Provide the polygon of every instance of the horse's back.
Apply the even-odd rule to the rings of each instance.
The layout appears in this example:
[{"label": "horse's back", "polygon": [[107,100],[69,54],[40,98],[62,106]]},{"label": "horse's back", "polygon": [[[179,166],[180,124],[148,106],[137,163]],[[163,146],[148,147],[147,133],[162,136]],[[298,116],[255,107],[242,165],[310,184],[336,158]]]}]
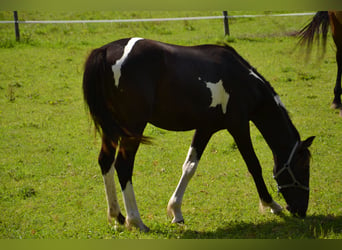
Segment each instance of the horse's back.
[{"label": "horse's back", "polygon": [[[230,108],[234,106],[234,110],[242,106],[243,100],[252,100],[254,85],[250,86],[250,65],[232,48],[228,46],[211,45],[185,46],[174,45],[146,39],[128,38],[113,42],[105,46],[107,50],[107,61],[113,72],[113,76],[116,87],[116,103],[125,115],[133,114],[129,119],[144,120],[164,129],[173,130],[187,130],[194,129],[200,126],[211,126],[215,129],[223,128],[224,121],[231,112]],[[236,96],[232,96],[233,91]]]}]

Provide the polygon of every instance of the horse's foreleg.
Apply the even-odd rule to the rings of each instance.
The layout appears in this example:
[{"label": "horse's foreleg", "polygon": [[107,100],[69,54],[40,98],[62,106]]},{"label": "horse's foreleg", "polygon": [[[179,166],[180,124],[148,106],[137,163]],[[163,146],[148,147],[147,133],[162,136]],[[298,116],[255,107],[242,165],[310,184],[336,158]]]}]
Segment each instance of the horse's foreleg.
[{"label": "horse's foreleg", "polygon": [[98,160],[102,172],[105,188],[108,207],[108,218],[109,222],[112,222],[112,218],[115,218],[116,222],[119,222],[120,224],[124,224],[125,220],[124,216],[121,213],[117,197],[114,179],[114,168],[113,164],[115,156],[115,149],[113,145],[103,137],[102,146],[100,154]]},{"label": "horse's foreleg", "polygon": [[169,216],[173,217],[172,223],[183,223],[184,221],[181,210],[181,207],[183,196],[185,192],[187,186],[190,180],[196,171],[199,160],[196,148],[195,148],[191,146],[188,152],[188,154],[182,168],[182,175],[180,180],[177,186],[175,191],[169,201],[167,209]]},{"label": "horse's foreleg", "polygon": [[200,132],[197,130],[195,134],[187,156],[182,168],[182,175],[176,189],[170,199],[168,204],[167,209],[169,216],[173,217],[172,223],[184,223],[184,219],[181,211],[181,207],[184,194],[187,186],[190,180],[194,174],[196,170],[201,156],[212,134],[207,132],[206,133]]},{"label": "horse's foreleg", "polygon": [[260,204],[263,206],[270,207],[272,212],[276,214],[282,211],[283,209],[279,204],[275,202],[271,196],[268,191],[262,175],[262,171],[261,166],[257,157],[254,150],[250,136],[249,124],[246,122],[245,127],[241,126],[237,129],[229,130],[234,138],[240,152],[248,168],[248,169],[252,176],[256,186],[259,196],[260,200]]},{"label": "horse's foreleg", "polygon": [[337,49],[336,56],[337,68],[337,75],[336,82],[334,90],[334,99],[331,107],[335,109],[342,109],[341,98],[342,91],[341,87],[341,83],[342,65],[342,47],[341,49]]},{"label": "horse's foreleg", "polygon": [[130,142],[128,146],[123,138],[120,144],[122,150],[119,150],[115,164],[115,166],[118,176],[122,191],[123,197],[126,213],[126,227],[130,229],[133,227],[139,228],[140,230],[146,232],[150,229],[142,222],[139,211],[137,206],[134,192],[132,182],[132,176],[133,172],[134,160],[139,144],[139,143],[135,142],[131,143]]}]

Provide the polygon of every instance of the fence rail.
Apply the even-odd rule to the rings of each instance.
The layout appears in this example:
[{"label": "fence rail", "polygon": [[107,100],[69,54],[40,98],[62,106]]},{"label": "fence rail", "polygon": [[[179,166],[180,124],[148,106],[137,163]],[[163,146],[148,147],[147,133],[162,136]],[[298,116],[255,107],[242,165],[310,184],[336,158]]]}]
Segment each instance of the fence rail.
[{"label": "fence rail", "polygon": [[273,14],[246,15],[233,15],[229,16],[227,11],[223,11],[223,15],[217,16],[209,16],[187,17],[163,18],[157,18],[135,19],[120,19],[98,20],[27,20],[29,21],[23,20],[19,20],[17,11],[14,11],[14,20],[8,20],[0,21],[0,24],[15,24],[15,28],[16,38],[18,42],[20,39],[19,24],[64,24],[68,23],[72,24],[81,23],[121,23],[144,22],[156,22],[171,21],[194,20],[200,20],[221,19],[224,21],[224,25],[225,35],[229,35],[229,24],[227,20],[237,18],[245,18],[268,17],[278,17],[301,16],[305,16],[314,15],[314,12],[298,13]]},{"label": "fence rail", "polygon": [[137,19],[119,19],[97,20],[48,20],[26,21],[0,21],[0,23],[13,23],[34,24],[47,24],[66,23],[118,23],[139,22],[150,22],[157,21],[155,22],[168,21],[172,21],[191,20],[195,20],[216,19],[221,19],[224,17],[222,16],[205,16],[201,17],[190,17],[168,18],[159,18]]}]

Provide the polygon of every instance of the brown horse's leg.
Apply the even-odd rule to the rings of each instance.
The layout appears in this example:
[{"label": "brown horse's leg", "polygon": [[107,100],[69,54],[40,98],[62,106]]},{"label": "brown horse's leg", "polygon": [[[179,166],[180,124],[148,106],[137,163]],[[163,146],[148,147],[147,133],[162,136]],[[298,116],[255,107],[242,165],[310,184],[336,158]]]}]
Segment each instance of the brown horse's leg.
[{"label": "brown horse's leg", "polygon": [[335,43],[337,49],[336,53],[337,71],[337,75],[336,82],[334,90],[334,99],[331,107],[335,109],[342,109],[341,98],[342,91],[341,89],[341,85],[342,63],[342,12],[336,11],[329,11],[329,14],[331,27],[333,39]]},{"label": "brown horse's leg", "polygon": [[[336,56],[337,68],[338,66],[337,73],[336,84],[334,90],[334,99],[332,104],[332,108],[338,109],[342,109],[341,98],[342,91],[341,88],[341,83],[342,65],[342,48],[338,48],[337,49]],[[342,47],[342,45],[340,46]]]}]

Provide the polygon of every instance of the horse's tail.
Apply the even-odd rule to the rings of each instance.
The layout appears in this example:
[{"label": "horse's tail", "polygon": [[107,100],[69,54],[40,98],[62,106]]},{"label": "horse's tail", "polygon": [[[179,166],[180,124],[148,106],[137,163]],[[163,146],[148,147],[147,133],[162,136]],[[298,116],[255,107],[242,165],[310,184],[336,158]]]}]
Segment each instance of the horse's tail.
[{"label": "horse's tail", "polygon": [[111,143],[112,146],[116,147],[119,140],[124,138],[145,143],[149,143],[149,138],[139,135],[135,135],[117,121],[118,114],[115,106],[114,93],[113,72],[112,74],[110,65],[106,63],[106,47],[101,47],[92,51],[88,57],[85,63],[83,78],[83,93],[86,106],[88,108],[96,129],[101,135],[105,137],[107,142]]},{"label": "horse's tail", "polygon": [[311,49],[314,41],[315,39],[319,45],[320,39],[320,34],[322,34],[322,40],[324,53],[325,52],[327,37],[329,25],[330,24],[328,11],[318,11],[313,18],[312,21],[299,31],[297,35],[300,37],[299,44],[305,46],[307,46],[308,50],[308,53]]}]

